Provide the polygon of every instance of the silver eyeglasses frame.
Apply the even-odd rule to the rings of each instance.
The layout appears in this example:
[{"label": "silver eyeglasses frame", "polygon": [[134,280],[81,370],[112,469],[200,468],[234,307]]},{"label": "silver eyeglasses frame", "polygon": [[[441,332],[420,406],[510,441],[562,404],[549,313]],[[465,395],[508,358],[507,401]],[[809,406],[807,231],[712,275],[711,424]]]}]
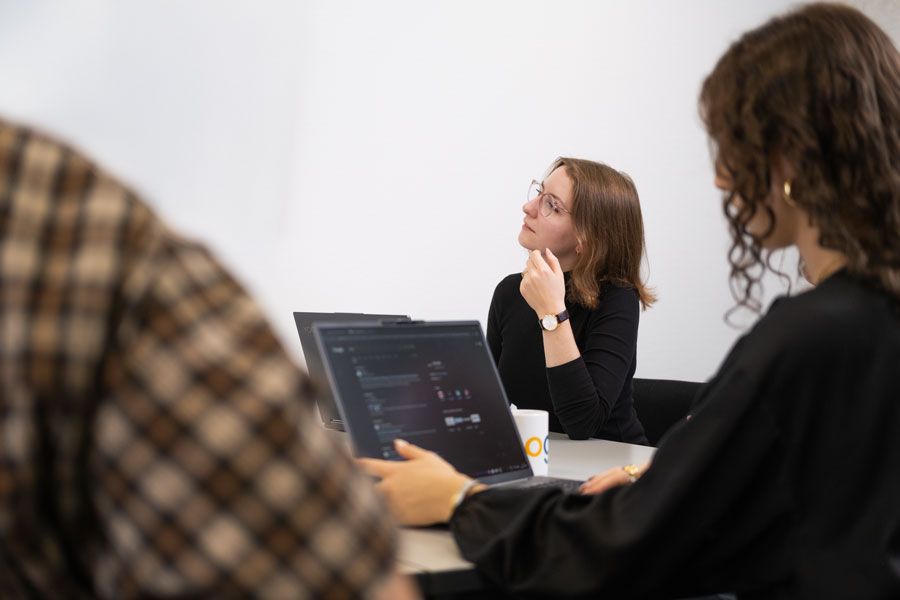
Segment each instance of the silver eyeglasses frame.
[{"label": "silver eyeglasses frame", "polygon": [[527,202],[530,202],[537,198],[539,199],[539,211],[545,217],[549,217],[553,214],[571,214],[571,211],[564,206],[559,198],[552,194],[543,192],[543,182],[533,179],[529,186],[527,196]]}]

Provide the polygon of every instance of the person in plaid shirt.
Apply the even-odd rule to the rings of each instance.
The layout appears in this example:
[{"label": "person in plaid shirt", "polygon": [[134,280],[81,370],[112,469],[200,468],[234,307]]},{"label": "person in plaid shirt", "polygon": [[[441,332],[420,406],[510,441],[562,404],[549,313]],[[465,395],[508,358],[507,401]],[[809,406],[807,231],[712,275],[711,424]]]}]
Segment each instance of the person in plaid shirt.
[{"label": "person in plaid shirt", "polygon": [[393,525],[370,482],[312,417],[309,384],[282,349],[256,304],[206,249],[173,233],[130,191],[72,149],[28,129],[0,120],[0,597],[263,597],[267,598],[356,597],[384,594],[395,556]]}]

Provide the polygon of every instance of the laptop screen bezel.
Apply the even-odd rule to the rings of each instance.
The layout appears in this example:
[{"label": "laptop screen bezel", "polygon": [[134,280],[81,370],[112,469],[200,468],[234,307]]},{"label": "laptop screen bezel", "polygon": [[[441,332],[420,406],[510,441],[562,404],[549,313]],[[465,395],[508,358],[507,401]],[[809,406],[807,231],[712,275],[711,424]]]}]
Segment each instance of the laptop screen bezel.
[{"label": "laptop screen bezel", "polygon": [[[306,372],[318,391],[316,401],[318,412],[325,428],[344,431],[344,423],[329,383],[314,332],[312,328],[318,321],[324,323],[328,322],[342,325],[351,322],[409,321],[410,317],[405,315],[334,312],[314,312],[292,311],[300,340],[300,345],[306,367]],[[319,356],[313,358],[322,366],[322,373],[311,374],[309,367],[309,354],[319,352]],[[308,325],[311,331],[311,347],[307,348],[304,344],[305,335],[303,329]]]}]

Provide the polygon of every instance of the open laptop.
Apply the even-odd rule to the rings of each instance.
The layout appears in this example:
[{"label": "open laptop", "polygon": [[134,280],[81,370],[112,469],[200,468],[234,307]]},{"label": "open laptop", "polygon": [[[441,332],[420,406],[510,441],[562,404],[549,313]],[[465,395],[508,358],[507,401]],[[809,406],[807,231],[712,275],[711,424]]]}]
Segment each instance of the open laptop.
[{"label": "open laptop", "polygon": [[325,427],[336,430],[343,431],[344,427],[339,411],[329,385],[312,329],[313,323],[319,322],[340,323],[368,321],[372,322],[410,320],[407,315],[393,315],[349,313],[303,312],[293,312],[300,339],[301,347],[310,377],[317,385],[319,394],[317,400],[319,411]]},{"label": "open laptop", "polygon": [[461,472],[489,484],[506,483],[521,485],[557,485],[574,488],[581,482],[534,476],[525,453],[503,388],[478,321],[432,322],[410,321],[397,323],[315,324],[313,328],[326,371],[357,455],[389,459],[400,459],[393,446],[394,439],[401,438],[439,454]]}]

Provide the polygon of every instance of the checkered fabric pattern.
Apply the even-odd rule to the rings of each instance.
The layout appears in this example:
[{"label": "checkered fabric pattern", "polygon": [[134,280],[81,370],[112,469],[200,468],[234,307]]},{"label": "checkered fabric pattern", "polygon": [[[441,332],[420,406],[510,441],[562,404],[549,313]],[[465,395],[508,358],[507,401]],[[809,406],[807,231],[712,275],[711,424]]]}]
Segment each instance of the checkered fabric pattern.
[{"label": "checkered fabric pattern", "polygon": [[305,378],[285,354],[254,302],[204,248],[174,235],[131,192],[70,149],[34,132],[0,121],[0,597],[82,597],[337,598],[366,596],[391,568],[395,543],[392,525],[371,484],[313,417]]}]

